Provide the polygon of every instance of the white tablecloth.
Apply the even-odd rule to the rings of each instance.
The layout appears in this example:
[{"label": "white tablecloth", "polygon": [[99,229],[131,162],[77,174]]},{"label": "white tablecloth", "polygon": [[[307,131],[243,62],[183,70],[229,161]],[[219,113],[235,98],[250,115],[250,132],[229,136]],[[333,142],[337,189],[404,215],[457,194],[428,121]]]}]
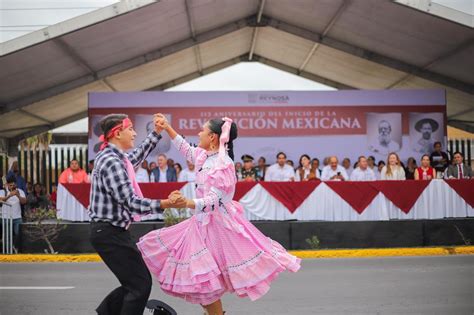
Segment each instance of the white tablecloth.
[{"label": "white tablecloth", "polygon": [[[244,206],[246,217],[250,220],[310,220],[333,221],[384,221],[396,219],[432,219],[453,218],[474,217],[474,209],[468,204],[443,180],[432,180],[407,214],[402,211],[381,193],[377,195],[365,210],[360,214],[356,211],[342,198],[324,183],[320,184],[296,210],[292,213],[280,202],[261,186],[257,184],[242,197],[239,202]],[[75,221],[90,221],[86,208],[71,194],[61,185],[59,185],[57,201],[58,217],[64,220]],[[194,198],[194,183],[188,183],[180,190],[188,198]]]}]

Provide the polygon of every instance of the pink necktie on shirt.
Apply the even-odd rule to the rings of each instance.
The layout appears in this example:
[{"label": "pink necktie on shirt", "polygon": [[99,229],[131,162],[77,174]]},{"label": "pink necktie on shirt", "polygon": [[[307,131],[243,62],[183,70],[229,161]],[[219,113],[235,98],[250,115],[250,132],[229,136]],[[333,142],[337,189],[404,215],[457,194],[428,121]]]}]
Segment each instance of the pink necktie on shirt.
[{"label": "pink necktie on shirt", "polygon": [[[138,196],[143,198],[143,194],[140,188],[136,179],[136,174],[133,166],[129,159],[125,157],[124,159],[128,176],[131,182],[134,193]],[[132,217],[134,222],[141,221],[141,219],[140,215],[133,215]]]}]

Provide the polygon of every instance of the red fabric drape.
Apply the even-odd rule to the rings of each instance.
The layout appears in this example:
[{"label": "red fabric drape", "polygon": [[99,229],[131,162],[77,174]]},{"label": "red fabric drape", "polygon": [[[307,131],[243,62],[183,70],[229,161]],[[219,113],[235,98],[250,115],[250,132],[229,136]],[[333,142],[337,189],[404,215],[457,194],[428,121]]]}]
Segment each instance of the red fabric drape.
[{"label": "red fabric drape", "polygon": [[326,184],[343,199],[353,208],[360,214],[362,213],[373,200],[380,191],[370,183],[372,182],[358,182],[355,184],[349,184],[345,182],[330,181],[326,182]]},{"label": "red fabric drape", "polygon": [[371,182],[372,186],[384,194],[387,199],[388,199],[405,213],[408,214],[419,197],[428,185],[429,185],[430,181],[426,180],[415,181],[411,180],[407,180],[403,181],[381,181]]},{"label": "red fabric drape", "polygon": [[242,181],[244,182],[238,182],[236,185],[235,193],[233,199],[233,200],[238,201],[250,190],[258,183],[256,182],[248,182]]},{"label": "red fabric drape", "polygon": [[283,184],[280,182],[261,182],[262,187],[268,191],[273,197],[279,201],[292,213],[299,207],[321,182],[319,181],[309,181],[307,182],[286,182]]},{"label": "red fabric drape", "polygon": [[448,179],[444,181],[462,198],[472,207],[474,207],[474,179]]}]

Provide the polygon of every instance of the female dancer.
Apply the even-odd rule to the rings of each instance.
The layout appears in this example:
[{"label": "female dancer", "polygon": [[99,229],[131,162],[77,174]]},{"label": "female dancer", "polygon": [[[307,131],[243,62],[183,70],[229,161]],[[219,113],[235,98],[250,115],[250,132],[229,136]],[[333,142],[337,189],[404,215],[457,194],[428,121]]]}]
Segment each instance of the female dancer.
[{"label": "female dancer", "polygon": [[[197,148],[190,146],[168,123],[165,117],[161,116],[162,128],[167,131],[177,149],[190,161],[195,164],[198,171],[196,177],[196,199],[186,201],[187,208],[194,209],[194,216],[174,226],[153,231],[143,236],[137,244],[149,269],[157,278],[163,291],[168,294],[182,298],[192,303],[201,304],[205,309],[207,314],[216,315],[223,314],[221,296],[226,292],[234,292],[240,297],[248,297],[252,300],[256,300],[268,292],[270,283],[281,272],[285,270],[296,272],[300,267],[300,259],[291,255],[278,243],[265,236],[248,221],[244,218],[242,205],[232,200],[235,191],[236,179],[233,157],[233,141],[237,136],[237,126],[228,118],[211,120],[204,125],[199,135],[200,144]],[[174,194],[174,198],[183,198]]]}]

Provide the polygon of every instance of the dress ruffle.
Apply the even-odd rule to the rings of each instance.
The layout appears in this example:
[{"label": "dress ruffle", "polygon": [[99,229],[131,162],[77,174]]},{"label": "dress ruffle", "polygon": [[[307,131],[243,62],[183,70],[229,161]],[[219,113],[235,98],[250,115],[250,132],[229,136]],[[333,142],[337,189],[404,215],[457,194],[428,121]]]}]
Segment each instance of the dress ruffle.
[{"label": "dress ruffle", "polygon": [[[278,243],[266,237],[250,223],[236,214],[234,218],[240,226],[239,230],[228,230],[221,221],[224,214],[218,212],[212,212],[208,214],[211,218],[205,227],[194,217],[171,227],[153,231],[142,237],[137,245],[151,273],[155,276],[164,292],[170,295],[182,298],[189,302],[198,304],[207,305],[217,301],[226,292],[234,292],[240,297],[248,297],[252,300],[256,300],[269,291],[271,282],[284,270],[295,272],[300,268],[300,259],[290,254]],[[233,250],[231,256],[222,245],[231,248],[238,248],[245,245],[244,254],[236,254]]]}]

